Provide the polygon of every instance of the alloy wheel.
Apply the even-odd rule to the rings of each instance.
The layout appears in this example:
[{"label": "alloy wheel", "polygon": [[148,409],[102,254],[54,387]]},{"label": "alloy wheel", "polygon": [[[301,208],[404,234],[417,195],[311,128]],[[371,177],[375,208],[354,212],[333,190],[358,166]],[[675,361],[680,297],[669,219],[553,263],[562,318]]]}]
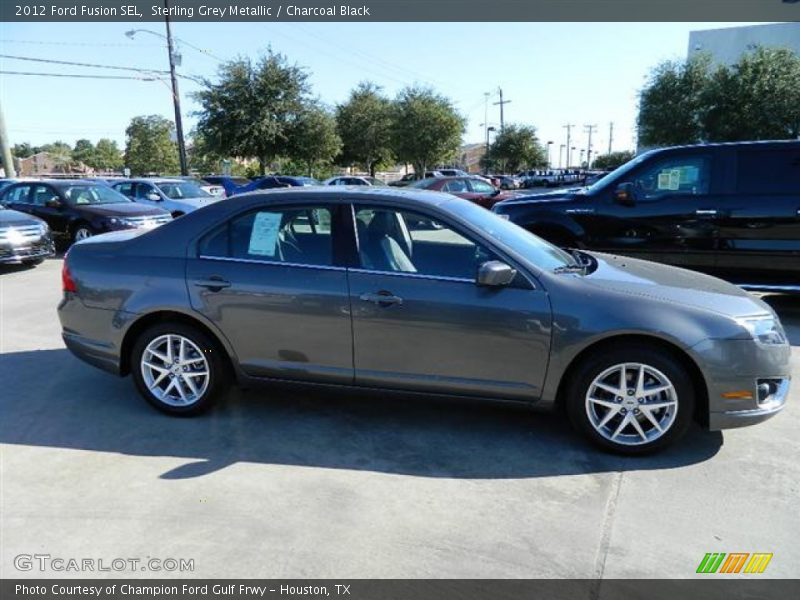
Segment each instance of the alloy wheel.
[{"label": "alloy wheel", "polygon": [[159,401],[174,407],[186,407],[196,403],[203,397],[209,385],[210,379],[209,363],[204,354],[196,344],[186,337],[175,334],[165,334],[155,338],[147,345],[142,354],[140,364],[143,380],[149,391]]},{"label": "alloy wheel", "polygon": [[92,237],[92,232],[88,228],[82,227],[76,230],[75,233],[74,238],[76,242]]},{"label": "alloy wheel", "polygon": [[646,364],[627,362],[610,367],[597,375],[589,386],[585,399],[585,408],[590,424],[604,438],[616,444],[635,446],[650,443],[662,437],[674,423],[678,412],[678,396],[674,385],[664,373]]}]

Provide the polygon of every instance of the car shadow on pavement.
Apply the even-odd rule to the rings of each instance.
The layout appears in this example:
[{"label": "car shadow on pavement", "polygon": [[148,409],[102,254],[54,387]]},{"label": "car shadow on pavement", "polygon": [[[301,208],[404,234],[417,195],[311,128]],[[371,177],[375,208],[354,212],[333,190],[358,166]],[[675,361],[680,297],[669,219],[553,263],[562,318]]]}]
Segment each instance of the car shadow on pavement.
[{"label": "car shadow on pavement", "polygon": [[569,426],[562,414],[536,414],[526,409],[493,404],[372,395],[276,388],[231,391],[217,409],[196,418],[175,418],[158,413],[141,399],[128,378],[120,379],[86,366],[63,349],[0,354],[0,378],[4,388],[0,397],[0,439],[1,443],[118,453],[137,456],[166,456],[188,458],[188,463],[160,475],[164,480],[200,477],[239,462],[360,470],[425,477],[493,479],[542,477],[606,472],[677,468],[711,459],[723,445],[722,435],[694,428],[674,447],[654,456],[627,458],[606,454],[586,444]]}]

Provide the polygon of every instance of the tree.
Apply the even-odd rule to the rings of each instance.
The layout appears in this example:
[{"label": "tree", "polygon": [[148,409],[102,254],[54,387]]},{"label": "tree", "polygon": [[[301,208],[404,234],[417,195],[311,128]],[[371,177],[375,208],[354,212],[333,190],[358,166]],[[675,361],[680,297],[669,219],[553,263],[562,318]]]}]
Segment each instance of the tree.
[{"label": "tree", "polygon": [[206,147],[219,155],[258,159],[261,173],[265,174],[267,165],[278,157],[286,154],[291,142],[290,136],[299,115],[303,112],[309,96],[308,74],[296,65],[290,65],[284,55],[273,53],[271,49],[254,64],[249,59],[241,58],[223,64],[219,69],[219,82],[215,83],[205,80],[203,89],[193,95],[202,108],[198,113],[197,131],[204,136]]},{"label": "tree", "polygon": [[663,62],[653,70],[644,89],[640,92],[639,111],[637,123],[640,144],[644,146],[675,145],[700,142],[703,138],[703,130],[700,116],[705,92],[708,83],[711,60],[709,55],[702,53],[683,63],[672,61]]},{"label": "tree", "polygon": [[95,169],[109,171],[120,169],[123,165],[123,159],[122,154],[116,142],[107,138],[100,138],[96,144],[94,152],[86,164]]},{"label": "tree", "polygon": [[313,176],[314,167],[318,165],[329,165],[339,153],[342,147],[342,141],[337,131],[335,118],[323,107],[316,103],[307,107],[299,116],[292,130],[290,156],[305,164],[309,176]]},{"label": "tree", "polygon": [[14,145],[11,150],[12,155],[18,159],[27,158],[39,152],[40,152],[40,148],[31,146],[32,145],[26,142],[24,143]]},{"label": "tree", "polygon": [[634,153],[630,151],[618,151],[596,157],[593,162],[593,167],[600,170],[613,170],[633,159]]},{"label": "tree", "polygon": [[788,49],[768,49],[759,47],[746,54],[733,66],[719,68],[710,79],[705,94],[702,118],[706,140],[719,142],[749,140],[784,139],[796,139],[800,134],[800,56]]},{"label": "tree", "polygon": [[44,145],[40,149],[40,151],[48,153],[55,166],[64,170],[68,169],[73,164],[72,149],[70,145],[62,141],[58,141]]},{"label": "tree", "polygon": [[88,165],[95,151],[95,148],[91,141],[87,139],[78,139],[72,151],[72,158],[76,161]]},{"label": "tree", "polygon": [[547,154],[544,148],[540,143],[534,127],[522,125],[508,125],[495,139],[489,149],[486,164],[492,164],[500,167],[503,171],[515,172],[525,168],[547,167]]},{"label": "tree", "polygon": [[388,164],[393,160],[392,151],[392,134],[393,112],[391,100],[381,95],[381,88],[369,82],[362,82],[351,93],[347,102],[338,106],[336,110],[336,119],[337,129],[342,141],[342,150],[341,163],[350,165],[355,163],[361,165],[374,177],[379,166]]},{"label": "tree", "polygon": [[399,160],[413,164],[416,173],[424,173],[430,166],[446,162],[457,154],[465,127],[465,120],[456,110],[450,100],[426,88],[408,87],[399,93],[394,104],[394,116],[392,130],[392,143],[395,155]]},{"label": "tree", "polygon": [[179,170],[177,146],[172,140],[174,125],[172,121],[158,115],[133,117],[126,131],[125,163],[133,175],[142,175],[150,173],[171,173]]}]

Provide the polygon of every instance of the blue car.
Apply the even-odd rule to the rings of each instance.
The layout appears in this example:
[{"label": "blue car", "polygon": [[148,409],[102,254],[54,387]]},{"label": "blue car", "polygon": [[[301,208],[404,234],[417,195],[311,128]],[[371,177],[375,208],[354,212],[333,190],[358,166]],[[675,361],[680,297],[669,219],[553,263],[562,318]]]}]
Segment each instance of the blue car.
[{"label": "blue car", "polygon": [[316,179],[310,177],[274,175],[269,175],[257,179],[245,185],[238,188],[234,193],[238,194],[248,192],[260,190],[280,188],[318,186],[323,184]]},{"label": "blue car", "polygon": [[210,184],[220,186],[225,190],[226,197],[237,193],[238,189],[251,183],[248,178],[235,176],[214,175],[202,177],[202,179]]}]

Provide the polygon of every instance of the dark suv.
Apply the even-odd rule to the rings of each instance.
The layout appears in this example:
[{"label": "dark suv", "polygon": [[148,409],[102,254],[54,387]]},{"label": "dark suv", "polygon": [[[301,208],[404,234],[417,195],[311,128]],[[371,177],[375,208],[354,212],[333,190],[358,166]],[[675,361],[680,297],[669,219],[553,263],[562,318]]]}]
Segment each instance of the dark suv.
[{"label": "dark suv", "polygon": [[492,210],[559,246],[591,249],[662,262],[714,274],[751,290],[800,292],[800,141],[781,142],[751,142],[674,147],[655,150],[642,154],[588,187],[524,196],[497,203]]},{"label": "dark suv", "polygon": [[18,183],[3,189],[0,202],[9,208],[39,217],[47,223],[54,234],[75,241],[100,233],[117,230],[151,228],[170,221],[173,217],[164,210],[133,202],[107,185],[95,182],[78,180],[44,180]]}]

